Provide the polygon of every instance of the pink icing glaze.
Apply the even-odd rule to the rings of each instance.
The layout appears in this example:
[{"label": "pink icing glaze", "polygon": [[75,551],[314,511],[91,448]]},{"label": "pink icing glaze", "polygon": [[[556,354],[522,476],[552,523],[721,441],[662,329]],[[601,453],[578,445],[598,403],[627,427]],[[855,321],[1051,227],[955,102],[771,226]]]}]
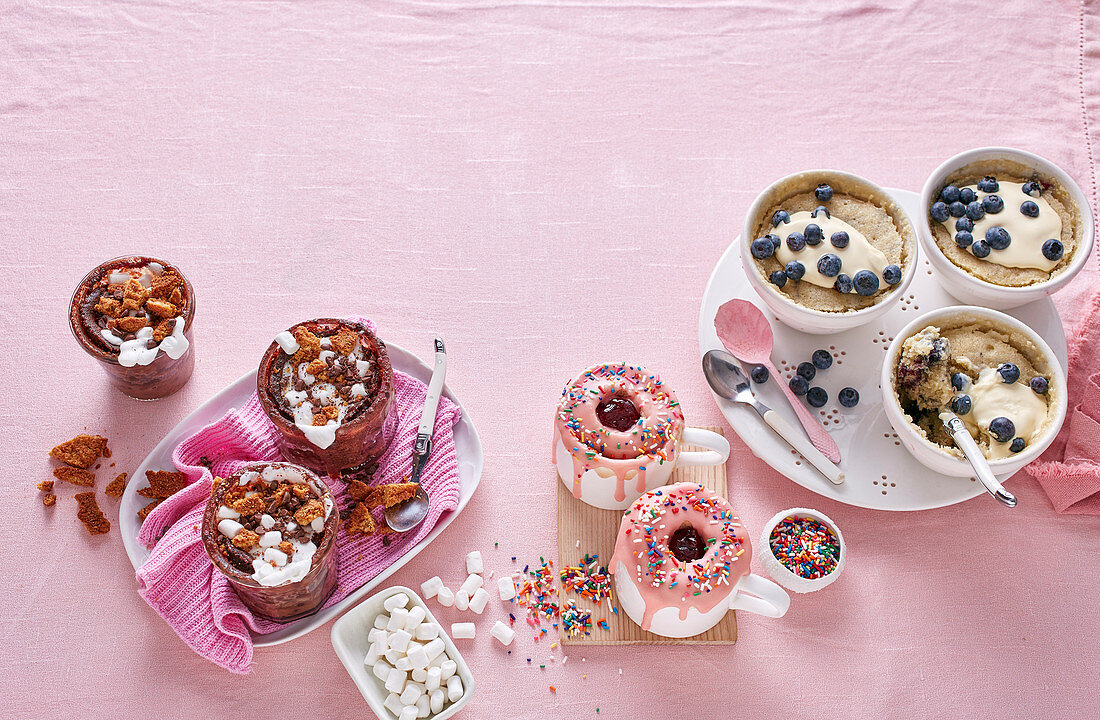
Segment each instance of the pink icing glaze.
[{"label": "pink icing glaze", "polygon": [[[700,484],[678,483],[648,492],[637,500],[624,514],[609,567],[614,574],[621,563],[627,568],[645,604],[642,629],[649,631],[655,613],[665,607],[676,607],[680,620],[686,620],[689,607],[705,614],[727,600],[732,589],[742,577],[750,573],[751,545],[745,529],[727,500]],[[668,546],[669,537],[686,522],[690,523],[707,541],[709,546],[703,558],[684,564],[673,556]]]},{"label": "pink icing glaze", "polygon": [[[625,500],[625,483],[630,474],[636,474],[636,492],[645,492],[646,465],[652,461],[671,462],[675,461],[676,446],[684,428],[684,418],[674,391],[663,384],[659,376],[637,366],[618,364],[606,364],[591,367],[580,374],[565,387],[555,420],[555,440],[560,439],[571,455],[573,467],[573,495],[579,498],[581,494],[581,478],[587,470],[601,468],[610,470],[616,480],[615,500]],[[639,422],[628,431],[619,431],[601,424],[595,411],[601,401],[615,395],[628,397],[640,412]],[[557,464],[556,442],[551,462]]]}]

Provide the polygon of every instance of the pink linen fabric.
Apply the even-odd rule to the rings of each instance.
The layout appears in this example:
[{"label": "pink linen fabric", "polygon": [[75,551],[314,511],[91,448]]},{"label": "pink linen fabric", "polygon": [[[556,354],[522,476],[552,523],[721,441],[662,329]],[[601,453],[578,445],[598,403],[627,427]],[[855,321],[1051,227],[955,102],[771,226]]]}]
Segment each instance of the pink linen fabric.
[{"label": "pink linen fabric", "polygon": [[[114,455],[97,475],[132,470],[187,413],[256,365],[274,334],[302,318],[361,311],[377,321],[386,339],[427,358],[435,334],[447,339],[450,386],[477,425],[487,456],[476,497],[440,538],[386,582],[412,586],[438,574],[453,588],[464,579],[463,554],[478,548],[497,575],[557,553],[554,471],[549,461],[550,420],[561,388],[578,370],[596,362],[627,360],[650,366],[675,388],[691,425],[725,425],[698,369],[698,308],[710,271],[735,236],[755,193],[781,175],[815,166],[851,170],[883,185],[916,191],[943,158],[977,145],[1011,145],[1037,152],[1064,167],[1097,204],[1095,167],[1100,146],[1100,6],[1093,0],[945,3],[941,0],[840,0],[823,4],[769,0],[411,0],[282,2],[171,0],[152,3],[58,0],[6,4],[0,11],[0,334],[10,342],[0,368],[13,383],[0,408],[13,478],[0,486],[14,541],[33,539],[33,551],[10,554],[0,622],[0,705],[19,718],[95,717],[239,718],[242,701],[267,714],[299,706],[306,669],[312,712],[330,718],[368,715],[363,700],[332,651],[327,626],[286,645],[256,649],[250,675],[232,675],[192,652],[141,598],[117,532],[89,538],[75,519],[74,488],[59,488],[57,507],[44,509],[32,484],[49,476],[48,448],[85,428],[110,437]],[[1095,716],[1100,516],[1057,514],[1038,481],[1023,472],[1009,482],[1021,505],[1010,512],[983,498],[919,514],[874,512],[835,503],[787,481],[731,436],[730,501],[751,530],[785,507],[816,506],[840,524],[852,553],[842,578],[822,592],[796,598],[782,621],[741,614],[735,647],[596,647],[560,649],[521,633],[507,653],[484,632],[506,608],[492,604],[462,652],[477,677],[476,695],[459,718],[626,717],[1083,718]],[[151,404],[120,398],[70,337],[63,318],[78,279],[104,259],[137,250],[164,255],[187,271],[197,293],[195,375],[178,395]],[[1054,300],[1072,333],[1100,281],[1096,260]],[[470,616],[431,605],[444,624]],[[100,504],[114,523],[117,505],[100,494]]]},{"label": "pink linen fabric", "polygon": [[[279,435],[254,394],[242,409],[233,411],[184,441],[173,454],[173,462],[193,483],[154,508],[143,525],[138,540],[152,548],[149,558],[137,572],[140,596],[177,632],[181,639],[201,656],[236,673],[249,672],[253,651],[251,632],[267,634],[287,625],[257,617],[242,603],[224,575],[214,569],[204,549],[200,531],[214,476],[226,477],[250,461],[281,459],[278,446]],[[341,526],[337,534],[338,582],[325,607],[344,599],[395,561],[431,531],[442,513],[456,509],[459,499],[458,469],[453,429],[461,414],[457,405],[444,396],[440,401],[433,438],[433,450],[420,479],[430,496],[429,512],[422,524],[408,534],[371,537],[348,535]],[[399,419],[393,442],[380,459],[375,484],[398,482],[410,474],[412,451],[426,395],[426,385],[413,377],[394,371],[394,411]],[[340,480],[327,481],[342,510],[349,501]],[[211,461],[209,469],[201,463],[204,457]]]}]

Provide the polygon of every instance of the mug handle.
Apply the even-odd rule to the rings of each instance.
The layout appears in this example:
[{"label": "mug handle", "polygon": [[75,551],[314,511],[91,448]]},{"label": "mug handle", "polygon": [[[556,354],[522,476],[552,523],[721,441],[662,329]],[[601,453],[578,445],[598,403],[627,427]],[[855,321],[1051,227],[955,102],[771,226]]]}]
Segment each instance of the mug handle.
[{"label": "mug handle", "polygon": [[790,597],[785,590],[775,583],[756,574],[749,574],[740,579],[736,587],[730,605],[730,609],[747,611],[767,617],[778,618],[784,616],[790,606]]},{"label": "mug handle", "polygon": [[702,451],[685,451],[678,454],[677,464],[681,466],[710,466],[722,464],[728,459],[730,452],[730,445],[727,439],[719,434],[705,429],[688,427],[683,430],[681,441],[687,444],[702,446],[709,449]]}]

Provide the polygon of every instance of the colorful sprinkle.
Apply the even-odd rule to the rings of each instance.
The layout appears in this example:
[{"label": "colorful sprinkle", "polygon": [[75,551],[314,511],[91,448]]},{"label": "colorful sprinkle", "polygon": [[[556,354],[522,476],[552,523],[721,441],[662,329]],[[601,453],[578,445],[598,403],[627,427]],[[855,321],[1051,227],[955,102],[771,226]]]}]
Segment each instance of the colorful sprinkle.
[{"label": "colorful sprinkle", "polygon": [[806,579],[819,579],[835,570],[839,558],[840,548],[837,537],[828,526],[815,519],[789,516],[776,525],[770,536],[769,542],[771,551],[780,562],[792,572]]}]

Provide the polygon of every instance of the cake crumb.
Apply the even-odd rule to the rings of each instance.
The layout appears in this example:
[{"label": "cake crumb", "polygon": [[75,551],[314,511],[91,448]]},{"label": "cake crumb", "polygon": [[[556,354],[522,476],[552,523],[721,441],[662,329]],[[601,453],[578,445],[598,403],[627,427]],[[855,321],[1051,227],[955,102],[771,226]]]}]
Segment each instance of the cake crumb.
[{"label": "cake crumb", "polygon": [[106,495],[116,498],[120,498],[123,494],[127,484],[127,473],[120,473],[106,486],[105,491]]},{"label": "cake crumb", "polygon": [[110,453],[107,447],[108,440],[104,437],[96,435],[81,434],[70,440],[56,446],[50,450],[49,455],[54,458],[71,466],[84,469],[91,467],[100,456],[110,457]]},{"label": "cake crumb", "polygon": [[78,503],[78,519],[83,523],[89,534],[95,535],[110,532],[111,524],[103,514],[98,505],[94,491],[79,493],[74,496]]},{"label": "cake crumb", "polygon": [[89,487],[94,486],[94,476],[92,472],[82,468],[67,466],[62,466],[54,469],[53,474],[56,478],[75,485]]}]

